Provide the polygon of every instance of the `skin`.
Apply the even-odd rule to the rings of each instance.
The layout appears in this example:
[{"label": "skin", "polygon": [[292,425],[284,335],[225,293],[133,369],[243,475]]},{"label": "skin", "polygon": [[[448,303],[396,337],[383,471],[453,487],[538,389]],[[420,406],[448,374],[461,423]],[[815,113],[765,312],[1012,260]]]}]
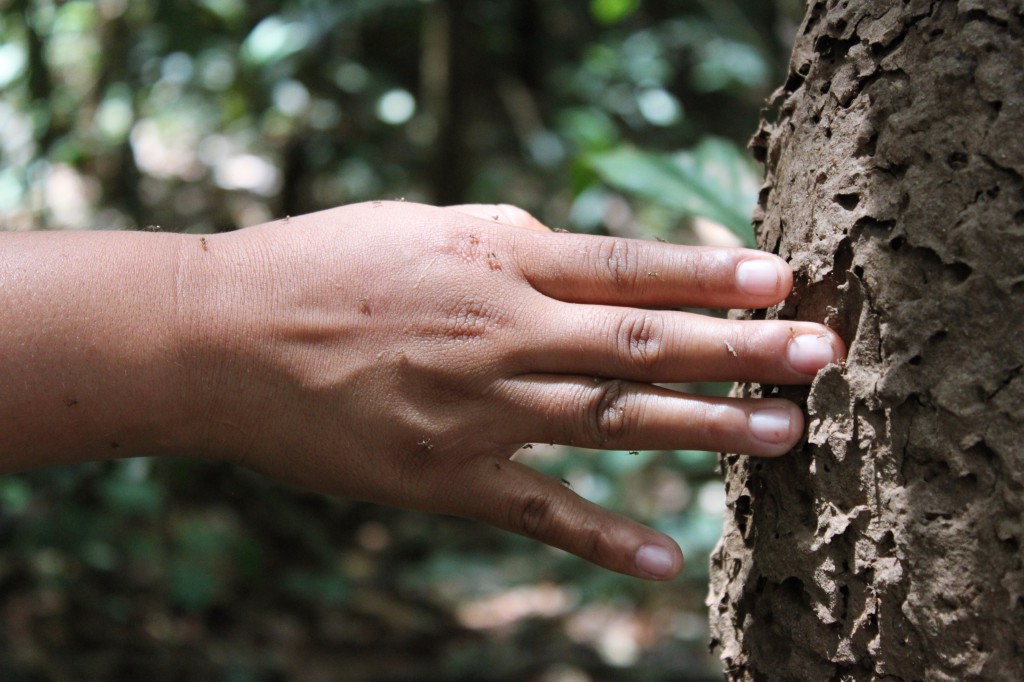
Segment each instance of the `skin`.
[{"label": "skin", "polygon": [[717,380],[806,385],[821,368],[845,355],[843,344],[829,328],[806,322],[731,321],[672,310],[680,308],[762,308],[784,300],[793,284],[791,270],[776,256],[750,250],[690,247],[552,232],[524,212],[509,206],[434,207],[375,201],[212,236],[115,232],[0,233],[0,470],[11,472],[91,459],[183,454],[238,463],[284,482],[333,495],[477,519],[566,550],[611,570],[649,579],[670,579],[682,569],[682,553],[671,538],[584,500],[562,484],[510,459],[526,443],[559,443],[601,449],[711,449],[771,457],[789,452],[804,431],[801,411],[788,401],[724,399],[680,394],[654,384]]}]

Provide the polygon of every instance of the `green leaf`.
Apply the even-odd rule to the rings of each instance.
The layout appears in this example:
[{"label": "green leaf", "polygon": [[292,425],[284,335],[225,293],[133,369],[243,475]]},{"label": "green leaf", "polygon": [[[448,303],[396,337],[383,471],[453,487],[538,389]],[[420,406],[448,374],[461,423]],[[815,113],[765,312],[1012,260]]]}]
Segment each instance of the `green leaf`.
[{"label": "green leaf", "polygon": [[691,150],[669,155],[647,152],[631,147],[624,147],[605,153],[589,156],[589,163],[605,182],[619,190],[659,204],[685,217],[702,217],[725,226],[743,239],[747,245],[754,246],[754,239],[750,220],[757,198],[759,178],[754,165],[736,145],[721,139],[708,137]]},{"label": "green leaf", "polygon": [[600,23],[608,25],[622,22],[637,11],[641,4],[641,0],[591,0],[591,15]]}]

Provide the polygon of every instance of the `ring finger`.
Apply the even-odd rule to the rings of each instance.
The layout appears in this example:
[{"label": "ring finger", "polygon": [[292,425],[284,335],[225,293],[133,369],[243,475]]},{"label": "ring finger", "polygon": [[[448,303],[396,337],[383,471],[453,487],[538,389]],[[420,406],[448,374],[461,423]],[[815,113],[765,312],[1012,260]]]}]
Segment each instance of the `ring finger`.
[{"label": "ring finger", "polygon": [[511,442],[552,442],[585,448],[626,450],[699,449],[768,456],[783,455],[798,441],[803,429],[803,415],[793,402],[776,399],[728,399],[688,395],[653,385],[619,380],[603,380],[586,377],[535,374],[522,376],[506,381],[501,390],[510,409],[506,438]]}]

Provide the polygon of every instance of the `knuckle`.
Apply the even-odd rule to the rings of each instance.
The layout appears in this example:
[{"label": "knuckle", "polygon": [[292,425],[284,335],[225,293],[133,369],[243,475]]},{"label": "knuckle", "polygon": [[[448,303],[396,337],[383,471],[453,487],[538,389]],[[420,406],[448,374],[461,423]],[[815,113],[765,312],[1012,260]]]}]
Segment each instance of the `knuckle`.
[{"label": "knuckle", "polygon": [[457,341],[467,341],[483,337],[501,327],[505,321],[503,315],[498,307],[485,301],[474,298],[464,298],[451,305],[446,312],[443,333],[445,338]]},{"label": "knuckle", "polygon": [[742,426],[729,419],[725,411],[719,406],[704,404],[694,408],[695,431],[703,435],[708,442],[723,442],[735,434]]},{"label": "knuckle", "polygon": [[632,288],[637,284],[639,269],[635,249],[631,246],[628,240],[616,238],[611,238],[603,240],[597,252],[597,267],[604,272],[612,284],[617,288]]},{"label": "knuckle", "polygon": [[651,370],[657,367],[661,359],[662,352],[663,322],[660,316],[647,314],[643,315],[626,314],[618,322],[618,328],[615,336],[618,347],[618,356],[624,359],[626,365],[632,369]]},{"label": "knuckle", "polygon": [[496,207],[505,218],[508,223],[517,226],[529,226],[536,222],[532,214],[521,208],[510,204],[497,204]]},{"label": "knuckle", "polygon": [[628,391],[626,383],[621,380],[608,380],[596,387],[586,411],[587,415],[586,425],[591,441],[602,445],[610,441],[615,441],[624,437],[635,431],[636,421],[635,404]]},{"label": "knuckle", "polygon": [[603,523],[590,523],[581,533],[582,537],[580,542],[581,556],[597,564],[607,566],[617,562],[615,560],[618,554],[615,549],[609,529]]},{"label": "knuckle", "polygon": [[542,534],[550,527],[554,512],[554,505],[551,499],[542,493],[532,492],[514,499],[509,508],[508,517],[508,525],[511,530],[532,537]]},{"label": "knuckle", "polygon": [[731,276],[726,258],[703,250],[694,250],[687,252],[681,269],[687,273],[687,287],[702,297],[719,291],[723,286],[723,272]]}]

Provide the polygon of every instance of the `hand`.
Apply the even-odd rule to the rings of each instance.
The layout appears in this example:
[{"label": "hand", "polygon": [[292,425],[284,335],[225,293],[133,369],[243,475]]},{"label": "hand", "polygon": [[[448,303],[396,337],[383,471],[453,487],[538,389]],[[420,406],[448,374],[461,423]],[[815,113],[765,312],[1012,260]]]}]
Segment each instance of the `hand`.
[{"label": "hand", "polygon": [[478,519],[561,548],[610,569],[643,578],[668,579],[682,568],[682,554],[669,537],[586,501],[560,483],[510,459],[524,443],[557,443],[601,449],[708,449],[767,456],[784,455],[799,439],[804,426],[800,410],[788,401],[725,399],[685,395],[655,385],[660,383],[741,380],[783,384],[809,383],[817,371],[845,354],[842,342],[827,327],[803,322],[731,321],[668,309],[681,307],[760,308],[784,299],[793,277],[782,259],[752,250],[685,247],[592,236],[553,233],[512,207],[440,207],[378,202],[345,207],[209,238],[187,250],[179,271],[192,351],[190,389],[207,415],[204,455],[236,461],[280,480],[334,495]]}]

